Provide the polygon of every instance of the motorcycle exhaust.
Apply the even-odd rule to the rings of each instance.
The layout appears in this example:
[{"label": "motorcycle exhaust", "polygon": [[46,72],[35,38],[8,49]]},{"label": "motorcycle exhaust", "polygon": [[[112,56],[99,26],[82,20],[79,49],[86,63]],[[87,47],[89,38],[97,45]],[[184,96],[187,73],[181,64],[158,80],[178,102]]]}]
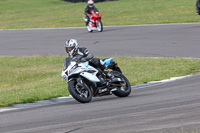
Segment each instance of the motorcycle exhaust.
[{"label": "motorcycle exhaust", "polygon": [[123,81],[119,78],[114,78],[109,82],[112,83],[123,83]]},{"label": "motorcycle exhaust", "polygon": [[125,84],[126,83],[119,78],[115,78],[113,79],[109,82],[111,84],[109,85],[120,86],[124,86]]}]

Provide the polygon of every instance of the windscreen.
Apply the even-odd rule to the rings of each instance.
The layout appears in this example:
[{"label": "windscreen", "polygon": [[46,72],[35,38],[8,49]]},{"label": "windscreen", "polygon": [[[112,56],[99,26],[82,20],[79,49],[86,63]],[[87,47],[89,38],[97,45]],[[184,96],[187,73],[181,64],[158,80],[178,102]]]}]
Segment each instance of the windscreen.
[{"label": "windscreen", "polygon": [[97,11],[99,14],[99,10],[97,9],[92,10],[92,11],[95,15]]},{"label": "windscreen", "polygon": [[66,58],[65,57],[64,64],[65,68],[66,68],[70,65],[72,58],[70,57]]}]

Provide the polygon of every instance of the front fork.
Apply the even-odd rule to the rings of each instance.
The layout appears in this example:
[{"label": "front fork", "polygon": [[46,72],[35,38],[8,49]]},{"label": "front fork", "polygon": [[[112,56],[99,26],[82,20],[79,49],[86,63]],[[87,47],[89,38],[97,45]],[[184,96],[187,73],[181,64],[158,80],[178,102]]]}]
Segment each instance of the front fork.
[{"label": "front fork", "polygon": [[99,18],[95,20],[95,26],[97,27],[98,20],[99,21],[101,20]]},{"label": "front fork", "polygon": [[[96,91],[97,85],[95,82],[90,82],[90,85],[89,86],[85,84],[87,83],[84,83],[87,81],[84,81],[84,78],[80,76],[80,78],[79,76],[76,80],[79,86],[81,86],[81,89],[90,89],[94,97]],[[94,89],[93,90],[93,88],[94,88]]]}]

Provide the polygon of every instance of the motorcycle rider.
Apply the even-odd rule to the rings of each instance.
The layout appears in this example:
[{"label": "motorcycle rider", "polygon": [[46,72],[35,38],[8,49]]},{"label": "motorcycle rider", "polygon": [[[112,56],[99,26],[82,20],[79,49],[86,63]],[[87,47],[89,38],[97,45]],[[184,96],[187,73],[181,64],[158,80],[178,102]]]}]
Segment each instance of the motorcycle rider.
[{"label": "motorcycle rider", "polygon": [[200,15],[200,0],[197,0],[196,3],[196,14],[199,15]]},{"label": "motorcycle rider", "polygon": [[[89,61],[89,63],[93,66],[99,71],[98,75],[97,75],[102,84],[104,85],[108,82],[106,82],[103,77],[103,72],[105,68],[105,63],[101,60],[97,58],[92,58],[94,57],[92,53],[89,52],[87,48],[83,47],[79,47],[78,44],[77,40],[75,39],[71,39],[67,41],[66,41],[65,45],[65,49],[69,56],[70,57],[74,59],[76,59],[81,62],[84,62]],[[64,65],[66,62],[67,57],[64,61]],[[63,75],[63,80],[65,77],[65,75]]]},{"label": "motorcycle rider", "polygon": [[85,13],[84,18],[86,25],[87,26],[90,20],[90,16],[92,15],[91,11],[97,9],[94,5],[94,1],[92,0],[88,0],[88,4],[85,8]]}]

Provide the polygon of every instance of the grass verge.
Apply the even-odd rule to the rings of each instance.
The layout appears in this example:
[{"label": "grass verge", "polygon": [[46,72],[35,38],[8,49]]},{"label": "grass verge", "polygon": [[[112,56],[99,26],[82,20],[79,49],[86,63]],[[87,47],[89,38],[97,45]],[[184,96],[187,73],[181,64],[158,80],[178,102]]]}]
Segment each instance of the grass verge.
[{"label": "grass verge", "polygon": [[[61,71],[63,67],[64,56],[33,56],[31,57],[0,57],[0,107],[6,106],[10,106],[14,104],[32,102],[40,100],[45,100],[61,96],[65,96],[69,95],[67,88],[67,82],[63,81],[61,77]],[[181,76],[200,72],[200,60],[198,59],[167,58],[145,58],[123,57],[116,57],[115,60],[119,65],[122,70],[124,75],[129,79],[131,85],[146,83],[150,81],[156,81],[173,77]]]},{"label": "grass verge", "polygon": [[[188,1],[190,0],[126,0],[119,0],[117,1],[103,2],[95,3],[96,7],[103,13],[102,21],[105,26],[118,25],[127,25],[150,24],[173,23],[185,23],[200,22],[200,19],[198,15],[196,15],[195,4],[196,0]],[[66,27],[79,27],[85,26],[83,19],[84,9],[86,2],[80,3],[73,3],[65,2],[61,0],[0,0],[0,19],[1,17],[0,25],[0,29],[10,29],[33,28],[43,28]]]}]

